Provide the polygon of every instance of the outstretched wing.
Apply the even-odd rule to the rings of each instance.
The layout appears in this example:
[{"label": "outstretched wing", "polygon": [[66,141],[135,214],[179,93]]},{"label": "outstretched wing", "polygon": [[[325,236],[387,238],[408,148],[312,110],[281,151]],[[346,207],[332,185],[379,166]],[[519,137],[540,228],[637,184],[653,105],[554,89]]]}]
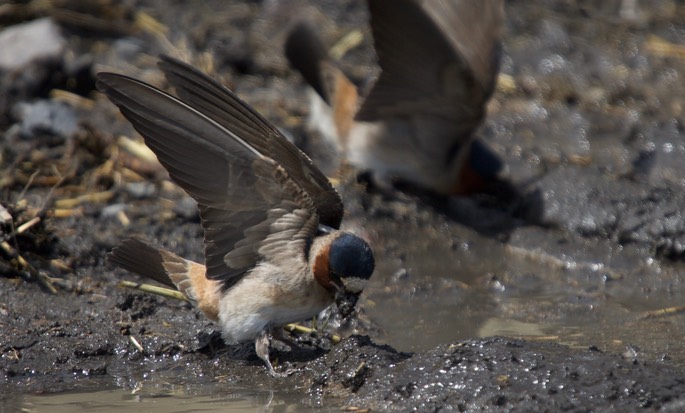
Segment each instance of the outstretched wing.
[{"label": "outstretched wing", "polygon": [[[246,115],[254,112],[235,96],[229,105],[240,121],[219,123],[211,116],[147,84],[125,76],[109,73],[100,73],[97,77],[97,87],[119,107],[122,113],[143,136],[147,145],[153,150],[174,181],[197,201],[205,234],[205,258],[208,278],[221,281],[226,290],[236,284],[248,270],[267,255],[284,253],[284,246],[305,252],[310,238],[315,236],[319,222],[313,200],[298,182],[293,179],[281,164],[251,145],[245,138],[247,132],[264,135],[263,142],[285,140],[263,121],[259,122]],[[279,144],[273,145],[276,152]]]},{"label": "outstretched wing", "polygon": [[197,109],[216,122],[241,137],[245,142],[263,155],[272,159],[281,165],[290,178],[307,193],[312,200],[319,216],[320,223],[338,230],[343,216],[343,204],[339,195],[322,172],[314,166],[310,158],[289,141],[275,128],[257,112],[242,101],[225,87],[218,82],[189,65],[168,56],[162,56],[159,66],[183,102]]},{"label": "outstretched wing", "polygon": [[482,117],[484,104],[492,92],[498,67],[499,51],[498,39],[503,17],[502,0],[453,0],[435,1],[403,0],[368,0],[374,44],[382,71],[377,81],[364,102],[357,116],[357,120],[372,121],[400,115],[415,114],[435,115],[462,125],[469,124],[477,125]]}]

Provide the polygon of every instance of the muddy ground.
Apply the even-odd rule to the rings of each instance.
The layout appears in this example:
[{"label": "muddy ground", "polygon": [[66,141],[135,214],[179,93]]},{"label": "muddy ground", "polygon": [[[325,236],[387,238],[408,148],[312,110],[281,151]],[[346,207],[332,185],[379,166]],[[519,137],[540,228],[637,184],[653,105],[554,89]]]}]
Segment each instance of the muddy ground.
[{"label": "muddy ground", "polygon": [[[345,69],[361,84],[376,72],[363,1],[286,1],[251,2],[63,1],[0,4],[0,33],[47,16],[58,29],[41,40],[40,59],[21,63],[15,57],[33,46],[5,40],[0,53],[1,213],[0,290],[0,395],[7,400],[14,394],[174,385],[199,394],[205,384],[219,392],[237,388],[275,389],[300,393],[306,404],[404,411],[609,411],[656,410],[676,412],[685,409],[685,356],[682,349],[685,239],[685,142],[683,134],[685,7],[674,1],[508,1],[502,74],[480,135],[506,162],[502,178],[513,189],[458,199],[438,199],[403,192],[378,194],[358,183],[352,171],[335,180],[347,206],[346,226],[370,239],[379,261],[356,321],[339,327],[348,338],[334,347],[324,336],[298,336],[297,348],[277,346],[273,353],[280,366],[297,370],[287,379],[271,379],[249,345],[224,347],[207,321],[187,304],[117,287],[119,279],[141,280],[107,265],[104,254],[126,236],[137,235],[189,258],[199,259],[201,231],[193,203],[167,179],[163,170],[141,150],[132,129],[94,88],[94,72],[113,69],[164,86],[154,60],[160,52],[182,57],[218,77],[288,134],[330,173],[328,152],[315,135],[305,132],[307,105],[304,85],[281,56],[288,21],[300,15],[316,20],[328,42],[361,34],[343,58]],[[480,338],[496,334],[513,338]]]}]

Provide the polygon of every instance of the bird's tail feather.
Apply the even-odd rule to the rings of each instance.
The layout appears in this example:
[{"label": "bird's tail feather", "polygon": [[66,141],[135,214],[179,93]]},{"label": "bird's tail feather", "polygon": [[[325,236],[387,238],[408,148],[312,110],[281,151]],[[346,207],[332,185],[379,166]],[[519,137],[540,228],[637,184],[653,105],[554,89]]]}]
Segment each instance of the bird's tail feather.
[{"label": "bird's tail feather", "polygon": [[110,252],[107,257],[112,264],[140,275],[151,279],[178,290],[204,313],[209,318],[215,321],[218,317],[218,284],[206,278],[204,265],[180,257],[169,251],[155,248],[136,238],[131,238],[124,241]]},{"label": "bird's tail feather", "polygon": [[[294,27],[287,38],[285,46],[285,53],[291,65],[300,72],[304,79],[317,93],[327,105],[325,110],[312,110],[312,116],[325,116],[327,119],[310,119],[310,125],[314,125],[318,129],[326,136],[334,136],[337,143],[343,146],[341,140],[345,139],[352,125],[358,104],[359,98],[357,88],[342,71],[330,57],[327,50],[311,24],[307,22],[301,22]],[[335,125],[335,131],[328,131],[330,125]]]},{"label": "bird's tail feather", "polygon": [[107,256],[109,262],[119,267],[140,275],[154,280],[172,288],[176,288],[175,284],[170,277],[170,275],[166,268],[166,263],[170,257],[174,261],[182,261],[183,259],[170,252],[157,249],[136,238],[131,238],[124,241],[112,250]]}]

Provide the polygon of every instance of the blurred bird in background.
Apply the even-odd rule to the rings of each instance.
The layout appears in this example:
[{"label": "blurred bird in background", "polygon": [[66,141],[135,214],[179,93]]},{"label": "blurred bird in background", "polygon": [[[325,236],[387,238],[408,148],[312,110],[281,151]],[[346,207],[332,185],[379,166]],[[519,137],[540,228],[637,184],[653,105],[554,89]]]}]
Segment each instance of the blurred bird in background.
[{"label": "blurred bird in background", "polygon": [[398,182],[443,195],[465,195],[483,190],[495,179],[502,168],[502,161],[483,143],[472,138],[484,117],[486,104],[493,92],[498,74],[500,55],[500,35],[504,16],[502,0],[422,0],[368,0],[372,33],[381,73],[366,97],[362,99],[355,85],[348,79],[329,54],[312,23],[305,19],[294,25],[286,41],[285,54],[289,61],[316,93],[311,106],[310,121],[328,141],[332,142],[346,160],[358,170],[370,172],[372,184],[387,188]]}]

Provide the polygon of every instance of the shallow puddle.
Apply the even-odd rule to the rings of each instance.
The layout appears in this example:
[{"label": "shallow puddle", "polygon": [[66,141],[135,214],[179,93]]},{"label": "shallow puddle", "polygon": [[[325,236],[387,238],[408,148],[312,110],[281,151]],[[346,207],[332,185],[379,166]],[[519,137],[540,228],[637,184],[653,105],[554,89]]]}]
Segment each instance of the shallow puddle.
[{"label": "shallow puddle", "polygon": [[[188,412],[206,412],[225,411],[246,413],[261,412],[319,412],[340,411],[340,407],[315,409],[299,403],[302,395],[283,393],[275,391],[259,391],[243,389],[236,389],[232,392],[223,391],[212,393],[204,385],[202,389],[191,389],[195,392],[202,390],[202,394],[188,394],[188,387],[174,390],[156,391],[116,389],[90,392],[70,392],[41,395],[17,395],[16,398],[0,401],[0,411],[5,412],[49,413],[72,412],[107,412],[136,411],[173,413]],[[146,383],[153,386],[155,383]]]},{"label": "shallow puddle", "polygon": [[[369,289],[365,306],[368,316],[380,332],[373,338],[405,351],[425,351],[439,344],[475,337],[502,335],[533,340],[548,340],[580,348],[596,347],[607,352],[623,354],[629,357],[668,360],[677,366],[685,366],[685,351],[680,344],[685,332],[684,314],[677,309],[682,303],[685,270],[681,266],[656,262],[629,248],[614,248],[602,241],[582,239],[558,241],[542,231],[527,229],[513,235],[510,242],[502,244],[453,223],[422,225],[385,222],[368,223],[378,240],[394,240],[400,238],[402,242],[389,242],[392,252],[379,255],[378,271]],[[398,237],[398,233],[412,233],[411,237]],[[384,258],[401,256],[402,260]]]}]

